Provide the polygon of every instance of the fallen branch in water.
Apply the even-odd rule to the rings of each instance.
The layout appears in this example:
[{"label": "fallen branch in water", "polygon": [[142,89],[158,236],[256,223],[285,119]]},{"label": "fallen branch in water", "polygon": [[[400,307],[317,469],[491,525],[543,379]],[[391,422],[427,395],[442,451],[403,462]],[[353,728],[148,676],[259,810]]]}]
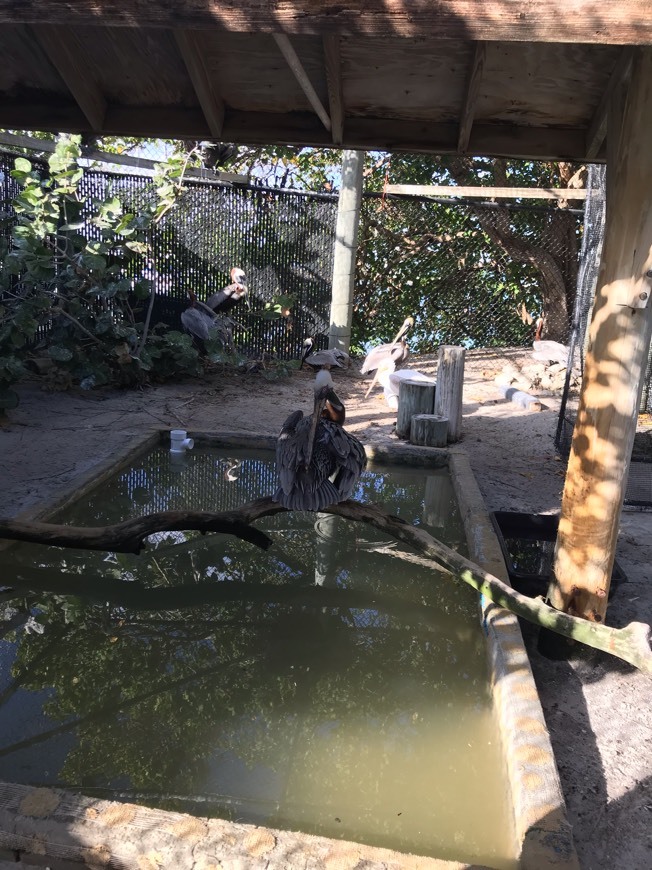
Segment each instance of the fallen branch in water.
[{"label": "fallen branch in water", "polygon": [[[439,566],[446,568],[454,578],[471,586],[496,604],[537,625],[615,656],[652,675],[652,652],[649,644],[650,626],[635,621],[620,629],[594,623],[556,610],[540,599],[532,599],[522,594],[443,544],[423,530],[385,512],[376,506],[347,501],[327,508],[325,512],[370,525],[409,545]],[[263,498],[243,505],[237,510],[219,513],[193,511],[152,514],[112,526],[90,529],[0,519],[0,537],[57,545],[122,552],[139,552],[146,537],[156,531],[191,529],[220,532],[237,536],[268,549],[273,543],[266,534],[248,525],[256,520],[285,510],[269,498]]]},{"label": "fallen branch in water", "polygon": [[[232,512],[211,513],[200,511],[166,511],[149,514],[109,526],[97,527],[78,527],[35,521],[28,521],[0,518],[0,538],[55,546],[138,554],[145,547],[145,538],[157,532],[191,530],[228,534],[245,540],[263,549],[268,549],[273,542],[266,533],[250,526],[250,519],[240,517],[240,511]],[[277,511],[283,509],[274,504]]]}]

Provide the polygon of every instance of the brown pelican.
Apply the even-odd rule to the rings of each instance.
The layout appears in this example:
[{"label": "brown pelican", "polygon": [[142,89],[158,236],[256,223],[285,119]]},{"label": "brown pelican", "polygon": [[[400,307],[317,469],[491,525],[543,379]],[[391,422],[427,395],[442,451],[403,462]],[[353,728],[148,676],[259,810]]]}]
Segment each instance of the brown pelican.
[{"label": "brown pelican", "polygon": [[272,499],[288,509],[319,511],[330,505],[350,498],[360,475],[366,466],[366,457],[362,443],[344,430],[345,408],[335,393],[329,371],[318,372],[315,384],[314,410],[311,416],[305,417],[302,411],[295,411],[284,422],[277,442],[276,457],[277,471],[280,485]]},{"label": "brown pelican", "polygon": [[213,294],[207,299],[206,304],[213,312],[225,313],[235,306],[240,300],[244,298],[248,291],[245,272],[240,267],[233,267],[230,272],[232,283]]},{"label": "brown pelican", "polygon": [[349,367],[351,363],[350,355],[339,349],[333,349],[313,351],[315,338],[309,337],[303,342],[304,350],[299,369],[303,368],[304,363],[314,368],[325,369],[329,369],[334,366],[341,367]]},{"label": "brown pelican", "polygon": [[201,354],[206,356],[206,349],[205,342],[212,337],[211,333],[221,340],[225,348],[230,349],[232,344],[232,335],[230,325],[227,318],[218,317],[206,304],[199,301],[193,291],[187,291],[190,302],[189,307],[181,313],[181,321],[184,328],[193,338],[197,345]]},{"label": "brown pelican", "polygon": [[396,366],[408,359],[409,351],[404,337],[414,324],[414,318],[409,316],[405,320],[395,338],[392,342],[376,346],[369,352],[364,361],[360,373],[365,374],[375,371],[376,373],[367,391],[365,398],[369,395],[377,379],[379,369],[384,369],[390,360]]}]

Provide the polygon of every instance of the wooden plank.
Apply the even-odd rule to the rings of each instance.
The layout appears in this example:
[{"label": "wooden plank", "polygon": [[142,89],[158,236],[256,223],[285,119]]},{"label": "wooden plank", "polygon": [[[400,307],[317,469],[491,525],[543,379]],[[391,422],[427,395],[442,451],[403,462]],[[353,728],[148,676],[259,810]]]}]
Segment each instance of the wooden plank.
[{"label": "wooden plank", "polygon": [[323,45],[326,76],[328,89],[330,116],[332,127],[332,136],[334,144],[341,145],[343,140],[344,106],[341,66],[340,37],[336,35],[326,35],[323,39]]},{"label": "wooden plank", "polygon": [[225,109],[224,104],[208,74],[203,59],[197,36],[193,31],[175,30],[174,35],[211,134],[216,140],[221,138],[224,120]]},{"label": "wooden plank", "polygon": [[323,35],[330,32],[348,35],[384,35],[398,37],[435,36],[439,39],[464,39],[476,41],[501,41],[652,45],[652,19],[648,0],[624,0],[596,5],[595,0],[539,0],[535,4],[524,0],[439,0],[435,3],[387,3],[382,0],[362,0],[342,5],[341,0],[292,0],[273,0],[264,4],[257,0],[185,0],[181,3],[171,3],[167,0],[77,0],[74,4],[66,0],[0,0],[0,23],[43,23],[69,26],[84,24],[97,26],[173,28],[190,29],[218,28],[232,32],[281,32],[291,35]]},{"label": "wooden plank", "polygon": [[441,197],[445,196],[458,197],[492,199],[524,198],[533,199],[546,199],[561,200],[576,199],[581,200],[586,198],[587,193],[586,189],[552,188],[531,188],[475,186],[435,185],[386,185],[385,193],[418,196],[432,196]]},{"label": "wooden plank", "polygon": [[102,131],[107,106],[105,98],[93,79],[84,53],[83,46],[79,44],[74,34],[67,27],[51,26],[33,26],[34,35],[63,80],[78,106],[79,106],[93,131]]},{"label": "wooden plank", "polygon": [[606,136],[608,112],[614,93],[621,83],[630,73],[634,52],[634,47],[627,47],[622,50],[609,80],[607,87],[595,112],[588,130],[586,140],[586,155],[589,160],[594,159],[598,154]]},{"label": "wooden plank", "polygon": [[[468,154],[547,160],[559,158],[584,160],[585,135],[581,129],[521,128],[474,124]],[[398,150],[445,154],[456,153],[458,128],[456,123],[445,124],[398,121],[393,122],[379,118],[357,118],[348,114],[343,147],[360,150]],[[230,110],[226,112],[222,137],[224,141],[247,144],[291,143],[296,145],[332,147],[332,140],[314,114],[309,112],[289,112],[282,114],[266,112],[245,112]],[[103,132],[107,135],[122,135],[185,138],[212,138],[203,114],[200,109],[108,106]],[[0,126],[17,129],[80,132],[91,132],[90,125],[78,108],[47,103],[18,105],[0,101]]]},{"label": "wooden plank", "polygon": [[[94,149],[86,149],[83,156],[88,160],[149,170],[153,171],[159,162],[148,158],[138,157],[127,154],[115,154]],[[54,152],[56,145],[55,140],[44,140],[21,134],[12,134],[5,131],[0,131],[0,144],[12,145],[49,153]],[[235,183],[246,184],[248,180],[247,176],[234,173],[188,167],[185,172],[185,177],[189,178],[228,183]]]},{"label": "wooden plank", "polygon": [[486,43],[479,42],[475,45],[473,58],[469,73],[463,105],[460,117],[460,126],[457,147],[458,152],[465,153],[468,147],[469,140],[482,80],[486,58]]},{"label": "wooden plank", "polygon": [[[648,301],[652,285],[652,73],[652,49],[638,50],[633,61],[631,80],[624,103],[620,135],[609,117],[608,184],[605,236],[578,411],[563,494],[552,581],[548,593],[553,607],[596,622],[604,622],[620,517],[638,414],[639,401],[652,332],[652,306],[637,308],[627,302],[644,293]],[[617,119],[621,101],[615,94],[614,107]]]},{"label": "wooden plank", "polygon": [[288,37],[284,34],[274,33],[273,37],[276,43],[287,62],[310,104],[326,129],[330,131],[332,126],[330,116],[324,107]]}]

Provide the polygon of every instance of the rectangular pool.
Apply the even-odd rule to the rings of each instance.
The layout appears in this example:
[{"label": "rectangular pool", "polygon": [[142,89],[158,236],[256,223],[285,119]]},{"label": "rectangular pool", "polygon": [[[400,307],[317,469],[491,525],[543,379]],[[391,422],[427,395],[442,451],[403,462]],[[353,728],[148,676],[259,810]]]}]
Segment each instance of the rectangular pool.
[{"label": "rectangular pool", "polygon": [[[139,556],[19,544],[1,552],[4,626],[0,649],[0,778],[8,782],[60,787],[103,798],[305,832],[500,868],[516,868],[512,811],[502,746],[493,706],[476,593],[422,563],[408,549],[368,527],[325,514],[283,513],[256,522],[275,542],[268,552],[230,536],[184,532],[157,532]],[[72,503],[55,518],[57,522],[94,527],[161,510],[226,510],[275,491],[273,453],[201,448],[173,461],[167,448],[156,447]],[[465,552],[464,530],[448,470],[375,465],[362,475],[355,497],[423,527],[448,545]]]}]

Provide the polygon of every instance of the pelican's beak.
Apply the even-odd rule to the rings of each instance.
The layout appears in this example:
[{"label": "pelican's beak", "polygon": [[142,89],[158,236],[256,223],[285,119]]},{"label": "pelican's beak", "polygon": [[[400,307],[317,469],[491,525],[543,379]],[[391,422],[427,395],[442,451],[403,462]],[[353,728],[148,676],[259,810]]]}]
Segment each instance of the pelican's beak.
[{"label": "pelican's beak", "polygon": [[326,390],[320,390],[315,396],[315,401],[306,451],[304,458],[304,466],[306,469],[309,467],[313,453],[316,430],[326,403]]},{"label": "pelican's beak", "polygon": [[410,329],[414,324],[414,318],[410,316],[410,317],[406,318],[401,328],[399,333],[398,340],[404,337]]}]

